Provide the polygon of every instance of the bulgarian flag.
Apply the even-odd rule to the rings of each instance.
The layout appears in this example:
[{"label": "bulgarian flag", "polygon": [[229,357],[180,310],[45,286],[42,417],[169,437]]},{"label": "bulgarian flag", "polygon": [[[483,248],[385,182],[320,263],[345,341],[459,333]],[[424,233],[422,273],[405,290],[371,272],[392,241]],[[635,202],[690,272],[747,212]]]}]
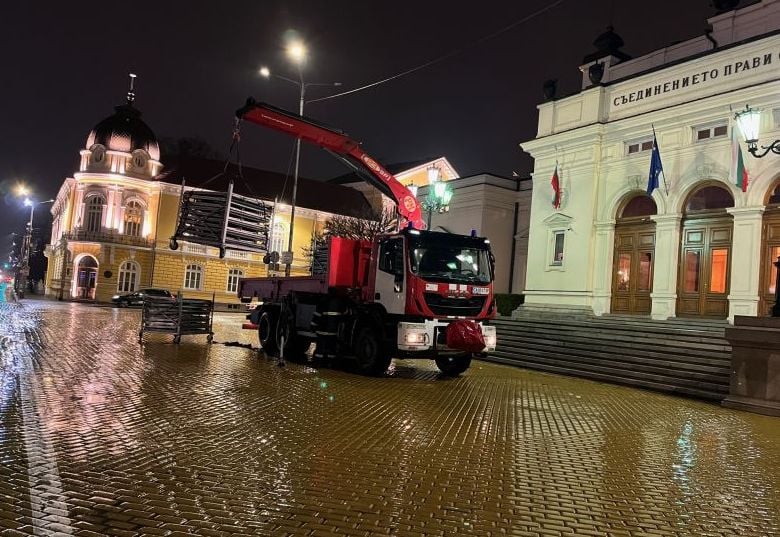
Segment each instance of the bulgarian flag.
[{"label": "bulgarian flag", "polygon": [[731,179],[743,192],[746,192],[748,187],[749,179],[748,173],[744,165],[743,154],[736,133],[736,128],[731,128]]},{"label": "bulgarian flag", "polygon": [[557,169],[558,163],[556,162],[554,173],[551,179],[551,184],[553,191],[553,197],[552,204],[555,209],[557,209],[560,207],[561,197],[561,192],[559,178]]}]

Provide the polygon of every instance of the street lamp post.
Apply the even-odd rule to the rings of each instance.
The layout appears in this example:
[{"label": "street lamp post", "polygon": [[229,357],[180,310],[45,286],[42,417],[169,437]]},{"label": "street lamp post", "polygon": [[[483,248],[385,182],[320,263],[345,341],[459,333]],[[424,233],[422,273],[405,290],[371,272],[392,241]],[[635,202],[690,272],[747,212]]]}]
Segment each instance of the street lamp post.
[{"label": "street lamp post", "polygon": [[[313,83],[304,81],[302,68],[307,56],[308,51],[303,43],[297,41],[289,44],[287,48],[287,55],[297,66],[299,81],[273,73],[266,67],[262,67],[259,72],[261,76],[268,78],[272,76],[298,86],[300,91],[299,100],[299,116],[303,116],[306,92],[306,88],[312,86],[341,86],[340,82],[330,83]],[[290,223],[285,264],[285,276],[290,276],[293,257],[293,243],[294,227],[297,197],[301,141],[299,136],[296,140],[295,159]]]},{"label": "street lamp post", "polygon": [[40,202],[36,202],[26,197],[23,204],[30,207],[30,218],[27,224],[25,235],[23,239],[20,260],[20,264],[17,271],[16,286],[17,293],[20,298],[24,298],[24,294],[26,287],[30,269],[30,258],[32,251],[32,237],[34,213],[35,208],[38,204],[53,203],[54,199]]},{"label": "street lamp post", "polygon": [[445,213],[449,211],[449,204],[453,194],[446,183],[439,178],[440,172],[439,168],[435,166],[428,167],[428,192],[426,198],[422,203],[423,209],[428,211],[427,225],[427,229],[430,230],[432,225],[432,216],[433,212]]}]

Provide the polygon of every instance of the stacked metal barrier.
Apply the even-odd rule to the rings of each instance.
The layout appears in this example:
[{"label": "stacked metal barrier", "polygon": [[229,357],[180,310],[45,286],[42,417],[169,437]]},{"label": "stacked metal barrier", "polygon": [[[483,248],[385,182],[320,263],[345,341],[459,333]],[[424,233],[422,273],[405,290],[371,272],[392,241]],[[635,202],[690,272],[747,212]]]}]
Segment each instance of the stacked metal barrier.
[{"label": "stacked metal barrier", "polygon": [[322,275],[327,273],[329,256],[329,241],[324,238],[321,240],[316,242],[312,245],[311,268],[312,275]]},{"label": "stacked metal barrier", "polygon": [[267,251],[269,229],[271,218],[271,208],[261,200],[234,194],[232,180],[226,193],[197,190],[185,191],[183,182],[179,214],[176,231],[170,242],[171,249],[178,249],[178,241],[183,240],[192,243],[215,247],[219,249],[220,258],[224,257],[227,249],[254,252],[263,252]]},{"label": "stacked metal barrier", "polygon": [[182,335],[207,335],[207,340],[210,344],[213,339],[213,324],[214,294],[212,300],[194,299],[185,299],[180,291],[176,299],[162,297],[144,296],[139,342],[142,342],[144,332],[154,332],[169,333],[174,335],[174,343],[180,343]]}]

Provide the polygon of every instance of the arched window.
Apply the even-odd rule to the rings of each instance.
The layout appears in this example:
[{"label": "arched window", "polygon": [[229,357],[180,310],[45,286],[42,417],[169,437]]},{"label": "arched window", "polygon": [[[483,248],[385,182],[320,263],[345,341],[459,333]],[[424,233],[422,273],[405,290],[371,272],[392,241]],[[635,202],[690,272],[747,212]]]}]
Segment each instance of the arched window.
[{"label": "arched window", "polygon": [[138,201],[133,200],[126,205],[124,217],[124,234],[133,237],[140,237],[143,223],[143,206]]},{"label": "arched window", "polygon": [[767,202],[767,205],[776,205],[780,204],[780,183],[778,183],[775,187],[769,198]]},{"label": "arched window", "polygon": [[231,268],[228,273],[227,287],[227,291],[231,293],[237,293],[238,287],[239,279],[244,277],[244,273],[242,269]]},{"label": "arched window", "polygon": [[271,252],[275,251],[281,253],[287,249],[288,241],[288,228],[286,224],[281,222],[276,222],[273,224],[269,251]]},{"label": "arched window", "polygon": [[90,232],[97,232],[101,231],[102,227],[103,207],[104,209],[105,201],[101,195],[95,195],[88,198],[86,208],[85,229]]},{"label": "arched window", "polygon": [[624,218],[641,217],[655,215],[657,214],[657,208],[653,199],[646,195],[637,195],[628,201],[623,208],[620,215],[620,218]]},{"label": "arched window", "polygon": [[685,209],[685,213],[700,211],[716,210],[734,207],[734,198],[728,190],[719,186],[706,186],[693,193],[688,199]]},{"label": "arched window", "polygon": [[202,285],[203,277],[203,269],[200,265],[194,264],[188,264],[185,271],[184,289],[195,290],[200,290]]},{"label": "arched window", "polygon": [[118,286],[117,288],[118,292],[127,293],[135,292],[138,286],[139,269],[138,264],[132,261],[126,261],[120,266],[118,278]]}]

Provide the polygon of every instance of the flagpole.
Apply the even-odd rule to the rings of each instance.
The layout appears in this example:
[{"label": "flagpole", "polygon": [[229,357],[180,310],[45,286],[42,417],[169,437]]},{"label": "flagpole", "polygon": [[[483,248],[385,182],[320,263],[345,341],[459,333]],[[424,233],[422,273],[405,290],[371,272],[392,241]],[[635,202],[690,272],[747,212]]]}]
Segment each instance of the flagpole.
[{"label": "flagpole", "polygon": [[[653,122],[651,126],[653,133],[654,140],[653,141],[655,149],[658,153],[660,158],[660,149],[657,143],[657,137]],[[661,165],[661,172],[664,182],[665,192],[667,197],[669,196],[669,192],[668,185],[663,167]]]}]

